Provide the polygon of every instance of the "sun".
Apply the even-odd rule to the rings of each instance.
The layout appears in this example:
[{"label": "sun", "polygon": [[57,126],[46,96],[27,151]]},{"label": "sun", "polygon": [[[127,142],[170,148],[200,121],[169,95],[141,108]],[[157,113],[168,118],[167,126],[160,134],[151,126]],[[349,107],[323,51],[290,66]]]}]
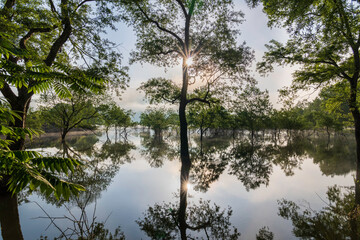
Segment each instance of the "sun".
[{"label": "sun", "polygon": [[191,66],[193,63],[193,59],[194,58],[191,57],[187,58],[186,63],[187,66]]}]

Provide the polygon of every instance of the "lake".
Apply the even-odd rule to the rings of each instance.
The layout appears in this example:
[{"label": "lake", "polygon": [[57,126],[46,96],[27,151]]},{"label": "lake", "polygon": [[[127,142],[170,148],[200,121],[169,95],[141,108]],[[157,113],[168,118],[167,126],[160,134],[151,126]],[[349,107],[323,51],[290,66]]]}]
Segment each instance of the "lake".
[{"label": "lake", "polygon": [[[274,239],[297,239],[292,232],[292,222],[283,218],[278,215],[278,200],[285,199],[319,210],[326,205],[326,192],[331,185],[352,186],[354,182],[353,177],[356,169],[355,156],[355,142],[354,137],[339,135],[330,139],[308,133],[303,136],[288,136],[284,133],[275,139],[270,133],[261,134],[251,141],[247,132],[237,134],[235,139],[231,136],[206,137],[202,143],[196,133],[191,133],[190,152],[193,163],[191,174],[191,181],[188,187],[190,207],[199,203],[200,199],[210,201],[209,206],[218,205],[221,210],[232,209],[232,214],[229,219],[232,226],[236,227],[241,234],[240,239],[255,239],[259,229],[265,226],[274,234]],[[30,195],[23,194],[19,212],[24,239],[40,239],[40,236],[57,237],[68,228],[73,228],[73,220],[82,218],[80,207],[84,208],[87,214],[88,224],[94,219],[98,222],[104,222],[104,228],[113,232],[119,225],[127,239],[150,239],[135,222],[144,219],[144,213],[151,207],[168,203],[177,203],[180,183],[179,137],[176,132],[163,132],[162,139],[154,138],[151,132],[138,129],[131,129],[126,139],[112,131],[109,139],[103,134],[69,137],[66,152],[71,156],[83,159],[90,166],[79,176],[74,176],[73,180],[82,183],[91,193],[82,193],[79,198],[73,199],[68,203],[60,204],[52,197],[46,198],[34,193]],[[40,150],[43,154],[62,156],[64,149],[57,138],[43,137],[28,145],[28,149]],[[206,232],[194,232],[193,236],[205,237]],[[56,228],[47,216],[54,217]]]}]

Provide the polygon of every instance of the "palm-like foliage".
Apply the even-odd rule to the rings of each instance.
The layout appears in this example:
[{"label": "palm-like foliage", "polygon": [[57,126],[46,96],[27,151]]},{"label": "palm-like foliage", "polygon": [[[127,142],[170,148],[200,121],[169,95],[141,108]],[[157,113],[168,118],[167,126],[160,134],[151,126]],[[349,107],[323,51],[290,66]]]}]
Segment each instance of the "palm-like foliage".
[{"label": "palm-like foliage", "polygon": [[[60,97],[71,97],[70,90],[81,92],[89,91],[97,93],[103,90],[106,84],[106,79],[103,79],[95,69],[88,69],[86,70],[61,63],[55,62],[51,67],[46,65],[43,61],[37,61],[37,55],[30,51],[18,48],[6,39],[6,35],[0,32],[0,88],[2,88],[5,82],[17,88],[25,87],[29,92],[38,93],[43,92],[52,88]],[[27,59],[25,64],[19,64],[8,61],[10,55]]]},{"label": "palm-like foliage", "polygon": [[80,185],[71,183],[64,180],[59,176],[66,175],[71,172],[74,172],[75,168],[81,165],[81,162],[75,159],[67,158],[43,157],[38,152],[32,151],[1,151],[0,154],[1,159],[0,162],[0,169],[1,173],[11,176],[10,177],[8,182],[9,190],[16,194],[28,186],[31,190],[40,189],[41,192],[47,195],[54,193],[56,198],[64,197],[64,199],[68,199],[72,193],[76,195],[79,191],[86,190]]},{"label": "palm-like foliage", "polygon": [[[47,195],[54,193],[57,198],[63,197],[64,199],[68,199],[71,194],[75,194],[85,189],[80,185],[71,183],[62,179],[61,176],[66,176],[70,173],[74,172],[76,168],[82,165],[81,161],[69,158],[44,157],[36,151],[13,151],[9,149],[9,146],[13,140],[0,139],[0,176],[3,178],[8,178],[7,181],[10,192],[17,193],[28,186],[31,190],[40,189],[41,192]],[[10,135],[12,139],[23,138],[26,136],[31,136],[35,133],[31,130],[6,126],[13,121],[19,116],[0,104],[0,121],[1,125],[0,130],[0,135],[9,137]]]}]

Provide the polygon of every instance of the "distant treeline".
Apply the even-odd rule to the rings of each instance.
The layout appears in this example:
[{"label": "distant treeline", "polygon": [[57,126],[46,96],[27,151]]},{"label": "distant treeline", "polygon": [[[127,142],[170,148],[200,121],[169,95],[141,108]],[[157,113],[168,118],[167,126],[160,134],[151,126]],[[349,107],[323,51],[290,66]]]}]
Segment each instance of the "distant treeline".
[{"label": "distant treeline", "polygon": [[[318,97],[311,101],[305,101],[294,104],[291,98],[291,92],[284,90],[280,92],[280,98],[284,106],[280,110],[276,109],[271,105],[267,91],[261,91],[254,86],[250,86],[243,91],[236,99],[229,104],[224,104],[219,101],[208,105],[200,103],[194,103],[189,106],[187,112],[187,122],[190,129],[199,129],[201,136],[206,133],[219,134],[225,130],[248,130],[253,134],[258,131],[271,130],[279,131],[282,130],[290,131],[313,130],[325,131],[329,134],[333,131],[341,131],[347,128],[352,128],[353,124],[351,115],[346,103],[342,103],[336,99],[336,89],[332,88],[326,88],[320,93]],[[170,128],[177,128],[179,125],[178,114],[173,110],[167,110],[163,108],[150,108],[141,114],[140,119],[140,124],[148,127],[154,130],[157,135],[163,130]]]}]

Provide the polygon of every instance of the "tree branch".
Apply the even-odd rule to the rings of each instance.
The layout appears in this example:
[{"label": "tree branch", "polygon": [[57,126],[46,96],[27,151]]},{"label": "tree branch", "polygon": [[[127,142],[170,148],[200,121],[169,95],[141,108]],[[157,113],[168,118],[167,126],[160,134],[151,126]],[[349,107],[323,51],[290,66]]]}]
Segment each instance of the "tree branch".
[{"label": "tree branch", "polygon": [[187,18],[188,17],[188,13],[187,13],[184,5],[182,1],[180,0],[176,0],[176,1],[180,6],[184,14],[185,18]]},{"label": "tree branch", "polygon": [[177,50],[170,50],[168,51],[159,51],[157,54],[167,55],[173,53],[178,53],[179,55],[183,55]]},{"label": "tree branch", "polygon": [[209,101],[207,100],[205,99],[207,98],[200,98],[196,97],[194,98],[190,98],[192,99],[187,100],[186,104],[188,104],[192,102],[197,101],[205,103],[209,105],[210,106],[211,105]]},{"label": "tree branch", "polygon": [[84,117],[80,119],[69,127],[69,129],[68,127],[69,131],[73,128],[75,127],[83,121],[86,120],[88,120],[94,117],[98,112],[96,111],[94,111],[90,116]]},{"label": "tree branch", "polygon": [[16,1],[14,0],[7,0],[4,6],[4,9],[2,10],[7,10],[12,8],[15,4]]},{"label": "tree branch", "polygon": [[204,229],[209,226],[210,226],[211,222],[209,221],[206,222],[201,224],[195,227],[189,226],[191,225],[186,224],[187,228],[188,228],[194,231],[202,229]]},{"label": "tree branch", "polygon": [[86,0],[82,1],[75,9],[74,12],[75,12],[84,4],[88,2],[91,2],[96,0]]},{"label": "tree branch", "polygon": [[49,28],[31,28],[27,34],[22,38],[21,37],[20,44],[19,43],[20,47],[20,48],[25,49],[26,49],[26,46],[25,45],[27,40],[29,40],[33,33],[42,32],[49,32],[53,29],[57,28],[57,27],[55,24],[52,28],[48,27]]},{"label": "tree branch", "polygon": [[4,96],[9,102],[11,104],[13,104],[17,102],[17,97],[11,89],[7,82],[4,81],[3,84],[3,88],[1,88],[1,92]]},{"label": "tree branch", "polygon": [[171,35],[176,38],[182,47],[184,47],[184,43],[182,39],[175,33],[159,25],[161,24],[148,16],[148,15],[141,7],[138,3],[135,3],[140,11],[145,17],[147,20],[156,25],[158,29]]},{"label": "tree branch", "polygon": [[49,0],[51,11],[57,14],[58,15],[59,15],[53,2],[53,0]]},{"label": "tree branch", "polygon": [[173,100],[166,98],[163,94],[161,97],[163,100],[173,104],[180,98],[180,95],[175,98],[171,99]]},{"label": "tree branch", "polygon": [[44,62],[47,66],[51,66],[55,59],[59,51],[66,41],[67,41],[71,34],[72,30],[68,9],[68,0],[61,0],[62,9],[61,12],[63,16],[62,25],[63,23],[64,27],[63,31],[59,37],[57,39],[52,46],[48,55]]}]

